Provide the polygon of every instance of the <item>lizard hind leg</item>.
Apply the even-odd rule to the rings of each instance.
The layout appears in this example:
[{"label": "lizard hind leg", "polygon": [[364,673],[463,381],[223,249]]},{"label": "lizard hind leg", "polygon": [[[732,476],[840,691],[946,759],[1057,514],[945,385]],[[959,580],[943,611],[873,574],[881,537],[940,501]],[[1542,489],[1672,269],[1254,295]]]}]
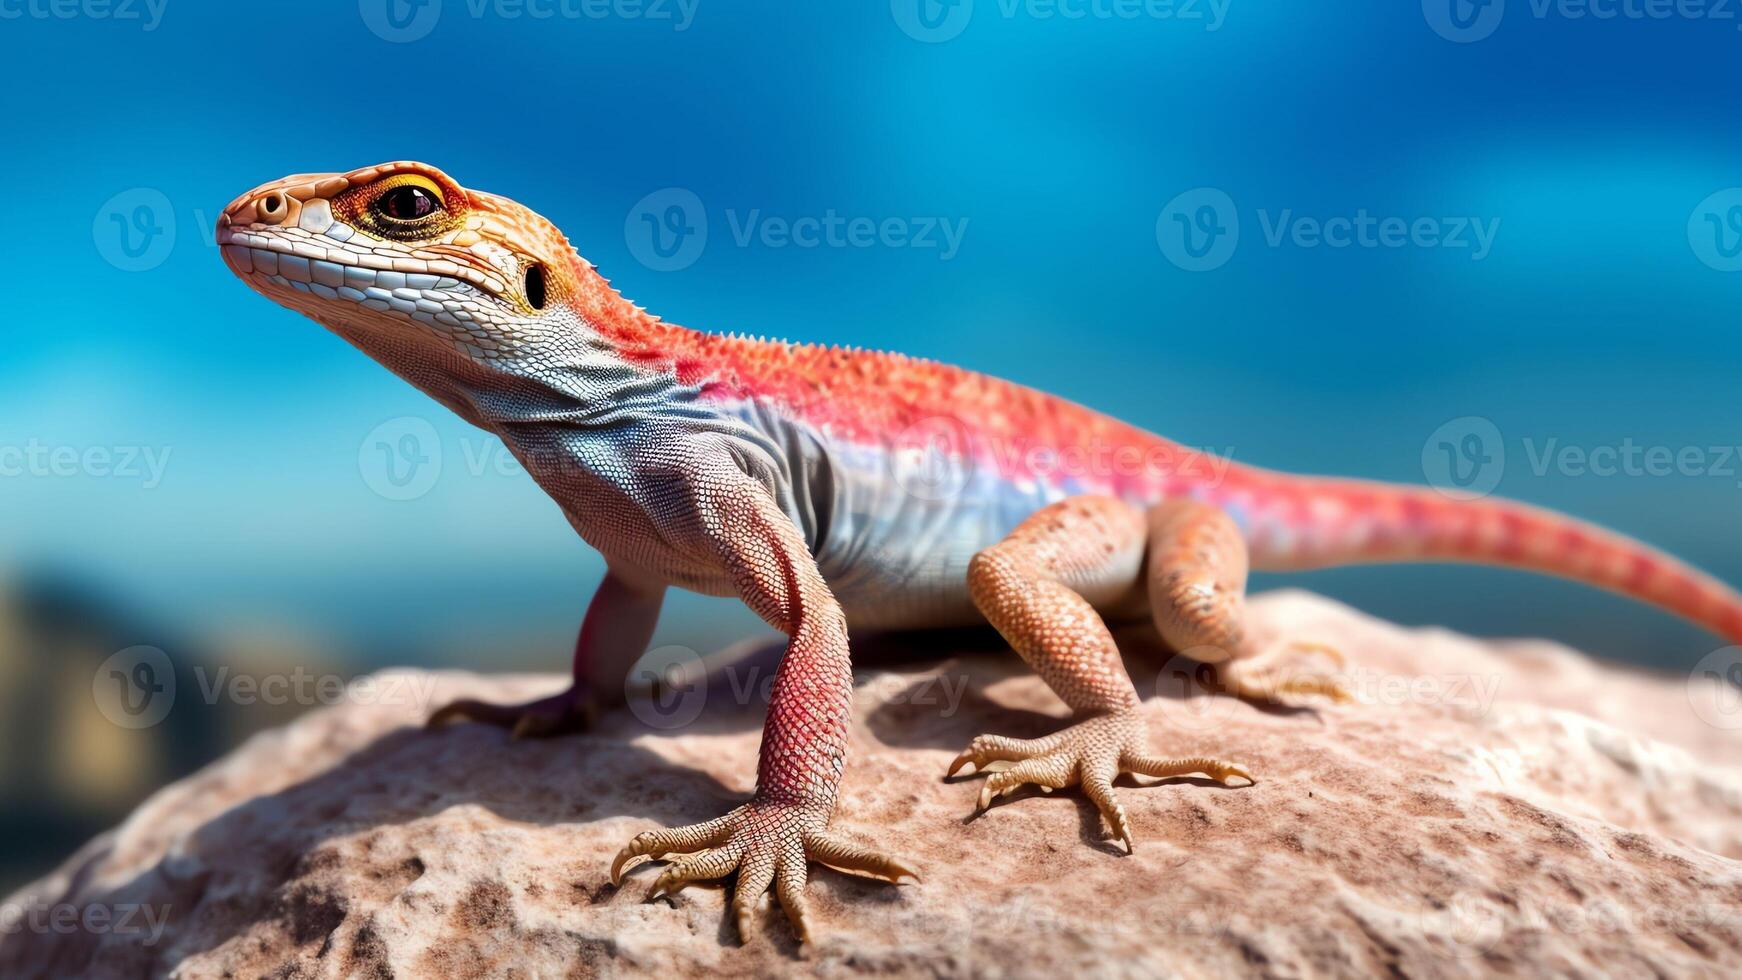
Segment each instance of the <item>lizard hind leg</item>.
[{"label": "lizard hind leg", "polygon": [[986,734],[975,739],[950,768],[951,775],[971,762],[980,773],[1001,765],[986,781],[979,796],[982,810],[995,798],[1032,783],[1047,790],[1081,785],[1119,839],[1132,846],[1130,822],[1111,785],[1120,773],[1173,775],[1200,772],[1224,783],[1233,778],[1252,779],[1241,766],[1212,759],[1159,760],[1147,752],[1147,728],[1139,712],[1141,700],[1126,673],[1117,646],[1095,606],[1122,606],[1139,588],[1148,528],[1142,511],[1118,500],[1079,496],[1050,505],[1027,518],[1004,541],[976,555],[970,567],[969,584],[976,605],[1049,686],[1081,717],[1064,731],[1030,741]]},{"label": "lizard hind leg", "polygon": [[1289,642],[1263,650],[1255,649],[1246,627],[1245,592],[1249,563],[1245,540],[1233,519],[1216,507],[1190,500],[1175,500],[1153,507],[1148,516],[1149,555],[1146,575],[1150,609],[1159,634],[1173,650],[1213,666],[1223,686],[1240,697],[1265,703],[1288,704],[1298,695],[1320,695],[1339,702],[1352,699],[1340,677],[1331,673],[1300,668],[1300,655],[1321,655],[1340,665],[1343,659],[1337,650],[1320,644]]}]

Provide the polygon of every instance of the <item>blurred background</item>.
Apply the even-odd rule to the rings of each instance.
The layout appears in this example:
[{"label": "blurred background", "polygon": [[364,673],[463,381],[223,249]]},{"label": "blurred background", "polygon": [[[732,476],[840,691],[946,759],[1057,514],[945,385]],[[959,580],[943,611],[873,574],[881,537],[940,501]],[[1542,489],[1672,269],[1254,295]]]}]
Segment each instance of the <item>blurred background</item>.
[{"label": "blurred background", "polygon": [[[267,179],[410,157],[541,210],[631,298],[686,326],[909,351],[1037,385],[1248,463],[1497,492],[1606,523],[1742,582],[1742,466],[1737,383],[1742,361],[1742,128],[1736,124],[1734,12],[1601,17],[1523,0],[1361,0],[1325,6],[1227,0],[873,0],[852,4],[646,0],[356,0],[198,4],[181,0],[0,4],[6,340],[0,359],[0,893],[45,871],[160,785],[321,701],[320,685],[390,664],[560,670],[602,564],[498,446],[315,325],[250,293],[221,264],[210,226],[228,200]],[[1490,635],[1544,635],[1613,658],[1683,673],[1719,642],[1653,611],[1585,588],[1494,570],[1435,568],[1337,570],[1290,579],[1387,618]],[[732,603],[674,596],[655,642],[711,651],[762,629]],[[175,703],[157,718],[110,690],[130,680],[176,684]],[[312,683],[274,705],[224,686],[235,675]],[[869,239],[844,232],[854,218],[877,224]]]}]

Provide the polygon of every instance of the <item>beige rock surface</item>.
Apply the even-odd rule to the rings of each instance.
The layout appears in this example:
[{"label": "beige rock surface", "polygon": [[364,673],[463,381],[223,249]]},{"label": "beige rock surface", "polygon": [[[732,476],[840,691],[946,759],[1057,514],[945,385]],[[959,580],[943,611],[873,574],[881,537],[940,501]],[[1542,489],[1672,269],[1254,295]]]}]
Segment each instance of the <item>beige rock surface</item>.
[{"label": "beige rock surface", "polygon": [[1015,797],[968,821],[978,781],[940,779],[951,757],[981,731],[1031,736],[1055,729],[1065,711],[1013,655],[976,638],[984,651],[903,663],[863,644],[855,737],[835,826],[912,861],[925,880],[898,888],[815,869],[810,890],[819,943],[804,960],[777,910],[765,911],[748,946],[739,947],[718,890],[693,888],[673,900],[643,901],[654,872],[643,866],[619,890],[606,881],[610,856],[640,829],[712,818],[751,790],[767,672],[766,651],[723,672],[709,689],[608,716],[596,734],[520,744],[475,724],[429,733],[415,727],[430,704],[461,693],[510,701],[558,687],[560,678],[388,672],[343,704],[313,712],[161,792],[50,876],[9,899],[0,939],[0,976],[417,977],[751,974],[1072,975],[1582,972],[1626,976],[1739,974],[1742,962],[1742,730],[1708,723],[1742,720],[1711,688],[1607,667],[1547,642],[1492,643],[1387,625],[1311,595],[1263,596],[1253,609],[1265,629],[1337,644],[1350,655],[1363,704],[1290,714],[1185,689],[1172,665],[1135,648],[1129,655],[1158,750],[1241,760],[1259,783],[1231,790],[1189,778],[1120,790],[1139,838],[1132,857],[1108,843],[1091,806],[1076,793]]}]

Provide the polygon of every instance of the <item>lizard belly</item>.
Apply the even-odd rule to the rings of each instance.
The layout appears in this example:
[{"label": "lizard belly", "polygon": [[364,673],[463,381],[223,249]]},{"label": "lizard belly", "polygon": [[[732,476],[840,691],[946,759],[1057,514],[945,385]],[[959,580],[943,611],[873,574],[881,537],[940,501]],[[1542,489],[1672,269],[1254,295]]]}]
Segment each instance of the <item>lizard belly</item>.
[{"label": "lizard belly", "polygon": [[704,415],[592,432],[564,424],[522,425],[498,431],[580,534],[614,568],[711,596],[734,594],[734,579],[678,533],[690,515],[666,511],[680,500],[655,484],[670,467],[659,460],[705,456],[699,443],[726,441],[752,476],[764,483],[804,537],[826,582],[855,627],[918,628],[981,623],[967,588],[967,567],[975,554],[1001,540],[1026,517],[1070,490],[1044,483],[1016,481],[983,462],[914,458],[887,444],[847,439],[795,418],[763,401],[715,402]]},{"label": "lizard belly", "polygon": [[897,457],[890,446],[842,438],[754,403],[745,403],[733,413],[784,451],[777,496],[806,536],[822,574],[855,627],[914,628],[981,623],[967,588],[967,566],[977,552],[999,541],[1024,518],[1053,499],[1049,487],[1021,487],[987,468],[933,460],[930,469]]},{"label": "lizard belly", "polygon": [[947,626],[982,622],[968,592],[968,565],[975,554],[1003,539],[1018,523],[1047,502],[1039,488],[1027,491],[986,472],[950,472],[940,481],[934,475],[919,481],[903,475],[906,465],[894,460],[890,448],[846,445],[837,450],[838,467],[833,489],[837,516],[821,549],[823,571],[855,624],[897,627]]}]

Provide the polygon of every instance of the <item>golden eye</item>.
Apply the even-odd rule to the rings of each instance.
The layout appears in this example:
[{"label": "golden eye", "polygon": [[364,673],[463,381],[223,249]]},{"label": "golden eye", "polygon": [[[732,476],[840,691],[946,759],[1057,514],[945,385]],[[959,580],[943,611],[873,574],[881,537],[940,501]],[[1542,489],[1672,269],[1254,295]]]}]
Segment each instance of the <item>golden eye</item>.
[{"label": "golden eye", "polygon": [[446,208],[440,188],[430,180],[416,175],[402,175],[389,181],[387,189],[376,197],[370,208],[376,216],[390,223],[401,224],[414,224],[444,212]]}]

